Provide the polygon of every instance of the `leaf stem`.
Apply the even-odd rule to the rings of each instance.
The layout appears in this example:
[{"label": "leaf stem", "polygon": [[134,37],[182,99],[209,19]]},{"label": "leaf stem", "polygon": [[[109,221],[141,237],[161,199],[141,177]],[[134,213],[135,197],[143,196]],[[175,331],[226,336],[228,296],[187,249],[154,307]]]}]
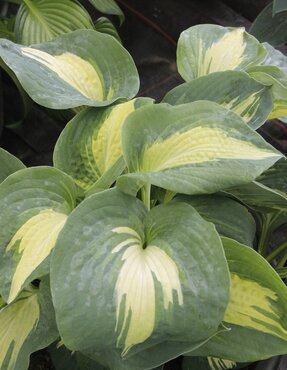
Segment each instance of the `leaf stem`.
[{"label": "leaf stem", "polygon": [[281,259],[276,266],[276,268],[283,268],[285,265],[287,261],[287,252]]},{"label": "leaf stem", "polygon": [[266,258],[266,260],[270,262],[275,258],[280,255],[283,251],[287,250],[287,240],[285,241],[280,245],[273,250]]},{"label": "leaf stem", "polygon": [[148,211],[150,210],[150,206],[151,200],[150,201],[151,188],[151,184],[146,184],[143,188],[142,186],[141,192],[142,200],[146,207],[147,207]]},{"label": "leaf stem", "polygon": [[259,241],[258,246],[258,253],[259,253],[264,256],[266,255],[266,251],[268,247],[268,243],[270,238],[270,231],[269,229],[272,217],[272,215],[267,215],[269,214],[265,215],[262,215],[262,217],[260,217],[261,228],[261,232]]}]

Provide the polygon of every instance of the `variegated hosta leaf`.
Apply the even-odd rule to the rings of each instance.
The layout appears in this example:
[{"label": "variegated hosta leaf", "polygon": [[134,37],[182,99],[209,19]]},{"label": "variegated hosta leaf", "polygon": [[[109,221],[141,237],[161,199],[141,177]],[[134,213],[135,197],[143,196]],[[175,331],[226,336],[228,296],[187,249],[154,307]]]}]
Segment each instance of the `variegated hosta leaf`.
[{"label": "variegated hosta leaf", "polygon": [[49,286],[46,281],[41,281],[39,290],[29,286],[27,290],[20,295],[19,299],[9,305],[5,306],[0,311],[0,368],[3,370],[27,370],[29,365],[29,358],[30,354],[47,346],[57,339],[58,333],[55,321],[54,310],[51,299]]},{"label": "variegated hosta leaf", "polygon": [[[88,108],[82,111],[68,123],[57,142],[55,147],[54,156],[54,165],[74,178],[75,182],[86,191],[109,171],[113,174],[108,188],[124,170],[125,164],[122,158],[121,132],[123,124],[128,115],[143,104],[151,103],[152,99],[139,98],[128,102],[101,109],[97,108]],[[115,169],[119,161],[121,165],[118,172]]]},{"label": "variegated hosta leaf", "polygon": [[47,274],[49,270],[48,257],[53,249],[59,233],[63,227],[69,214],[75,206],[76,192],[75,185],[69,177],[57,169],[46,167],[38,167],[21,170],[9,176],[0,186],[0,205],[1,209],[0,220],[0,227],[1,231],[0,238],[0,291],[5,301],[12,302],[26,285],[34,279]]},{"label": "variegated hosta leaf", "polygon": [[24,168],[25,168],[25,165],[17,158],[5,150],[1,148],[0,149],[0,183],[4,180],[11,174],[15,172]]},{"label": "variegated hosta leaf", "polygon": [[247,67],[258,64],[264,60],[266,53],[265,49],[255,38],[244,31],[244,28],[236,28],[224,27],[217,25],[205,24],[191,27],[183,32],[179,39],[177,51],[177,64],[179,72],[185,81],[189,81],[198,77],[206,75],[215,72],[230,70],[246,70]]},{"label": "variegated hosta leaf", "polygon": [[137,93],[139,85],[137,70],[130,55],[113,37],[93,30],[78,30],[60,37],[53,41],[28,47],[15,44],[5,39],[0,39],[0,56],[4,61],[14,72],[25,90],[37,103],[49,108],[60,109],[71,108],[84,105],[93,106],[106,106],[120,98],[131,98]]},{"label": "variegated hosta leaf", "polygon": [[[219,334],[211,339],[208,343],[197,350],[196,354],[200,356],[214,356],[240,362],[255,361],[286,353],[287,343],[287,287],[275,271],[262,256],[253,250],[231,239],[223,238],[223,243],[231,275],[231,282],[230,301],[224,316],[224,324],[232,330]],[[192,351],[191,356],[196,355]]]},{"label": "variegated hosta leaf", "polygon": [[248,73],[259,82],[271,87],[271,92],[273,100],[273,109],[269,116],[269,119],[283,117],[287,116],[287,74],[283,72],[280,68],[270,65],[261,65],[263,66],[258,66],[248,69]]},{"label": "variegated hosta leaf", "polygon": [[78,350],[114,369],[145,369],[155,367],[191,348],[196,347],[210,336],[216,333],[217,327],[221,321],[228,301],[229,289],[229,276],[220,241],[213,225],[204,221],[191,206],[181,203],[157,206],[148,213],[141,201],[122,193],[116,188],[90,196],[71,215],[60,235],[52,257],[51,270],[51,285],[58,326],[65,345],[71,350]]},{"label": "variegated hosta leaf", "polygon": [[78,29],[94,29],[93,24],[88,12],[77,1],[71,0],[25,0],[21,5],[17,13],[15,27],[16,36],[18,43],[28,45],[50,41],[63,34],[74,31]]},{"label": "variegated hosta leaf", "polygon": [[242,117],[243,120],[253,128],[256,129],[262,125],[267,119],[273,107],[272,97],[268,87],[259,83],[244,72],[234,71],[226,71],[222,72],[218,72],[207,75],[183,84],[175,88],[168,93],[162,101],[174,105],[188,103],[199,100],[208,100],[213,101],[233,111]]},{"label": "variegated hosta leaf", "polygon": [[213,222],[219,234],[236,240],[242,243],[252,247],[256,231],[256,225],[253,217],[246,207],[235,201],[227,197],[219,195],[213,195],[193,196],[179,195],[174,199],[177,201],[188,203],[196,209],[203,218],[210,222]]},{"label": "variegated hosta leaf", "polygon": [[183,359],[182,370],[235,370],[240,369],[243,367],[245,368],[246,364],[239,364],[234,361],[208,356],[210,357],[184,357]]},{"label": "variegated hosta leaf", "polygon": [[236,114],[212,102],[204,101],[198,101],[177,106],[171,106],[164,104],[144,107],[132,113],[127,119],[123,127],[123,153],[130,173],[119,178],[117,183],[123,191],[133,194],[144,184],[149,183],[176,192],[187,194],[198,194],[215,192],[234,185],[250,182],[279,159],[282,155],[269,145]]}]

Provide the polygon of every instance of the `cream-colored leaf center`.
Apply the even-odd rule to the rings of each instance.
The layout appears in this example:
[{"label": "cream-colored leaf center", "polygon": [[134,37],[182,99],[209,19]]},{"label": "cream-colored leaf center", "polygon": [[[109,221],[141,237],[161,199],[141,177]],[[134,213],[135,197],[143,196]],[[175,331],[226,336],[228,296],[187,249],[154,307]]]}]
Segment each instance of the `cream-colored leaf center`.
[{"label": "cream-colored leaf center", "polygon": [[32,273],[44,260],[49,255],[55,244],[59,234],[67,219],[67,215],[55,211],[51,209],[47,209],[42,211],[38,214],[32,217],[24,224],[20,228],[13,237],[7,247],[7,250],[12,249],[19,240],[19,245],[17,249],[17,253],[21,254],[20,258],[13,276],[8,301],[8,303],[13,301],[20,291],[25,281]]},{"label": "cream-colored leaf center", "polygon": [[40,316],[40,312],[37,295],[33,295],[27,298],[23,299],[3,308],[0,312],[0,367],[2,370],[3,363],[8,352],[10,353],[8,365],[5,369],[8,370],[14,370],[19,353],[24,343],[28,336],[37,324]]},{"label": "cream-colored leaf center", "polygon": [[101,80],[97,71],[89,62],[74,54],[67,52],[60,55],[54,56],[37,49],[26,47],[22,47],[22,54],[42,64],[54,72],[63,80],[87,98],[97,101],[102,101],[104,98],[103,88]]},{"label": "cream-colored leaf center", "polygon": [[[126,234],[128,238],[114,247],[112,253],[117,253],[126,247],[122,257],[123,264],[120,270],[115,289],[117,309],[117,317],[115,330],[118,334],[117,345],[119,346],[124,345],[122,356],[126,354],[132,346],[143,342],[151,336],[154,330],[156,322],[156,311],[160,306],[161,301],[163,304],[163,309],[167,310],[175,304],[175,296],[179,305],[183,305],[183,298],[178,269],[174,261],[168,256],[166,252],[154,245],[150,245],[143,249],[141,238],[134,230],[124,227],[113,229],[116,234]],[[156,283],[162,287],[160,293],[156,288]]]},{"label": "cream-colored leaf center", "polygon": [[241,140],[228,136],[227,132],[219,128],[197,127],[181,133],[176,133],[164,140],[158,140],[145,149],[141,166],[139,170],[147,172],[158,171],[185,165],[205,162],[222,159],[239,159],[256,160],[280,156],[270,150],[258,148],[250,142]]},{"label": "cream-colored leaf center", "polygon": [[247,44],[244,40],[244,28],[238,28],[228,32],[221,38],[218,41],[213,43],[209,48],[205,49],[203,40],[199,40],[199,50],[197,66],[198,66],[198,75],[197,77],[206,75],[213,72],[238,69],[237,68],[241,65],[244,60],[244,55]]},{"label": "cream-colored leaf center", "polygon": [[121,157],[122,153],[121,132],[123,124],[125,120],[130,113],[134,111],[134,100],[133,100],[126,103],[120,104],[112,108],[109,115],[105,119],[95,137],[92,141],[92,150],[95,161],[102,175]]},{"label": "cream-colored leaf center", "polygon": [[231,276],[231,283],[230,300],[224,317],[224,321],[236,325],[253,329],[276,336],[286,341],[287,339],[287,330],[283,328],[280,322],[281,318],[279,313],[276,309],[276,302],[278,298],[275,292],[263,286],[256,282],[242,278],[236,274],[232,273]]}]

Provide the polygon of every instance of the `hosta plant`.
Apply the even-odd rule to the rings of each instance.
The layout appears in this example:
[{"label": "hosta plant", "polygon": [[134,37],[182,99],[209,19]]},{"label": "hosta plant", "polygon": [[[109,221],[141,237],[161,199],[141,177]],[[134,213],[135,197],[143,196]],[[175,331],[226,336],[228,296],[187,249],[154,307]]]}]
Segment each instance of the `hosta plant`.
[{"label": "hosta plant", "polygon": [[267,143],[256,131],[267,119],[287,115],[287,80],[285,58],[240,29],[201,24],[186,30],[180,37],[177,55],[178,70],[186,82],[168,93],[161,103],[155,104],[151,98],[135,97],[138,90],[138,75],[132,60],[126,50],[110,36],[91,30],[79,30],[46,43],[24,46],[5,40],[0,40],[0,57],[14,73],[29,96],[39,104],[52,109],[73,109],[78,112],[64,129],[55,146],[53,166],[27,168],[7,151],[1,150],[0,219],[0,262],[1,326],[0,369],[27,370],[29,354],[57,342],[48,348],[56,367],[59,356],[72,368],[132,370],[162,369],[164,363],[183,354],[183,369],[224,370],[287,352],[287,289],[282,279],[286,277],[286,242],[274,249],[269,250],[269,240],[275,230],[287,221],[286,163],[284,155]]}]

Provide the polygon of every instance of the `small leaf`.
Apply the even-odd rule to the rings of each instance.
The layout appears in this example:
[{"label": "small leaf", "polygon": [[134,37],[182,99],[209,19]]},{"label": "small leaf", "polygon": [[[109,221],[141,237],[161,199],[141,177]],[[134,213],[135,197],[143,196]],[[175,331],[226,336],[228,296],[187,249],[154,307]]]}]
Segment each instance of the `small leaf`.
[{"label": "small leaf", "polygon": [[10,176],[0,185],[0,206],[2,210],[0,217],[0,226],[2,231],[0,236],[1,246],[0,252],[1,256],[0,269],[1,294],[8,303],[13,301],[24,287],[33,280],[47,274],[49,270],[48,257],[55,244],[58,235],[66,221],[69,213],[75,208],[76,190],[73,182],[68,176],[53,168],[45,167],[38,167],[21,170]]},{"label": "small leaf", "polygon": [[6,179],[9,175],[15,172],[24,168],[25,168],[25,165],[17,158],[5,150],[1,148],[0,149],[0,183]]},{"label": "small leaf", "polygon": [[246,205],[258,211],[267,212],[274,212],[274,210],[287,210],[287,194],[271,188],[257,181],[252,182],[247,184],[234,187],[228,189],[227,188],[225,192],[232,195]]},{"label": "small leaf", "polygon": [[116,15],[118,15],[119,16],[120,24],[124,23],[125,17],[122,11],[117,4],[115,0],[89,0],[90,2],[96,9],[105,14]]},{"label": "small leaf", "polygon": [[[54,165],[71,176],[79,186],[87,191],[92,185],[101,180],[101,187],[104,188],[103,181],[103,175],[106,178],[108,170],[112,171],[113,175],[107,185],[107,189],[125,169],[125,165],[124,161],[119,162],[122,156],[121,133],[122,127],[125,120],[129,114],[139,107],[145,104],[151,103],[152,99],[139,98],[131,101],[106,108],[89,108],[80,112],[67,125],[60,136],[56,144],[54,152]],[[115,167],[120,164],[117,171]]]},{"label": "small leaf", "polygon": [[121,43],[121,40],[116,28],[115,27],[111,21],[107,18],[103,17],[99,18],[98,18],[94,25],[96,30],[99,32],[101,32],[112,36],[118,41]]},{"label": "small leaf", "polygon": [[188,203],[196,209],[203,218],[210,222],[213,222],[219,234],[236,240],[242,243],[252,247],[254,238],[255,237],[256,227],[255,221],[253,217],[246,207],[243,206],[239,203],[227,197],[219,195],[191,196],[178,195],[175,199],[177,201]]},{"label": "small leaf", "polygon": [[287,74],[283,72],[280,68],[272,65],[261,65],[263,66],[258,66],[248,69],[248,73],[255,79],[259,82],[263,84],[271,86],[271,92],[274,106],[272,111],[269,116],[269,119],[283,117],[287,115]]},{"label": "small leaf", "polygon": [[[122,193],[117,189],[111,189],[91,196],[82,202],[69,218],[59,238],[52,257],[51,272],[52,292],[60,333],[65,345],[71,350],[78,350],[111,368],[118,369],[145,369],[155,367],[191,348],[198,346],[210,336],[215,334],[224,314],[229,292],[229,277],[220,241],[213,225],[203,220],[191,206],[181,203],[157,206],[148,213],[142,202],[135,198]],[[84,326],[81,318],[85,317]]]},{"label": "small leaf", "polygon": [[267,42],[276,47],[284,44],[287,40],[287,31],[286,12],[280,12],[273,16],[273,4],[271,1],[262,11],[257,17],[251,26],[250,33],[256,37],[256,38],[262,42]]},{"label": "small leaf", "polygon": [[73,0],[63,0],[59,1],[55,0],[24,0],[17,13],[15,27],[17,42],[24,45],[28,45],[50,41],[61,35],[80,29],[94,29],[92,21],[87,11],[77,2]]},{"label": "small leaf", "polygon": [[39,290],[30,286],[29,289],[22,293],[18,300],[0,310],[0,325],[1,329],[0,340],[0,368],[10,370],[27,370],[29,365],[29,360],[30,354],[47,346],[53,342],[58,337],[58,333],[55,321],[53,304],[52,304],[49,287],[46,281],[41,281]]},{"label": "small leaf", "polygon": [[106,106],[121,98],[131,98],[137,93],[139,85],[137,71],[130,55],[113,37],[93,30],[78,30],[60,37],[53,41],[29,47],[20,46],[4,39],[0,40],[0,56],[3,60],[15,73],[23,87],[35,102],[46,107],[56,109],[66,109],[84,105],[93,106]]},{"label": "small leaf", "polygon": [[117,184],[124,191],[134,195],[143,185],[149,183],[176,192],[187,194],[201,194],[215,192],[231,186],[250,182],[283,156],[262,139],[259,135],[246,125],[239,116],[215,103],[206,101],[198,101],[177,106],[170,106],[166,104],[151,105],[140,109],[132,113],[127,119],[123,128],[123,135],[122,140],[124,157],[130,173],[119,178]]},{"label": "small leaf", "polygon": [[224,324],[232,330],[214,336],[206,345],[199,348],[196,352],[192,352],[191,355],[206,356],[212,356],[238,362],[250,362],[259,360],[286,353],[287,339],[287,288],[276,272],[263,257],[253,250],[233,240],[227,238],[223,238],[223,244],[231,275],[231,292],[230,301],[224,316]]},{"label": "small leaf", "polygon": [[217,72],[204,76],[183,84],[173,89],[164,97],[163,102],[175,105],[188,103],[199,100],[207,100],[215,102],[233,111],[242,117],[243,120],[253,128],[256,129],[262,125],[267,120],[268,116],[272,110],[273,106],[271,94],[268,87],[259,83],[244,72],[234,71],[225,71],[223,72]]},{"label": "small leaf", "polygon": [[230,70],[245,70],[252,65],[256,65],[263,61],[266,55],[265,49],[255,38],[244,31],[244,28],[231,28],[206,24],[194,26],[184,31],[180,36],[177,49],[177,63],[179,72],[185,81],[189,81],[198,77],[206,75],[215,72]]}]

